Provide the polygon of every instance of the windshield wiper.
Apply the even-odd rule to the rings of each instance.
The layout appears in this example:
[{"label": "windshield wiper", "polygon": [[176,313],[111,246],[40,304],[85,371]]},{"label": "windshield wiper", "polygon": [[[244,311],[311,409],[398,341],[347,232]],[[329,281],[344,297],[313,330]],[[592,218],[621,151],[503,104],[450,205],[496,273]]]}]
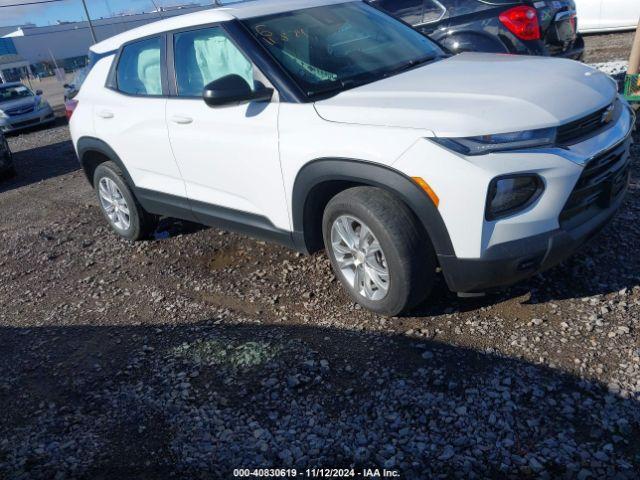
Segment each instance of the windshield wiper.
[{"label": "windshield wiper", "polygon": [[384,77],[385,77],[413,69],[417,67],[433,61],[439,58],[436,54],[431,56],[427,56],[416,59],[413,59],[405,63],[394,69],[388,71],[384,73]]},{"label": "windshield wiper", "polygon": [[338,84],[334,84],[326,88],[309,91],[308,90],[307,95],[312,96],[320,96],[327,95],[333,93],[339,93],[345,90],[353,88],[369,83],[373,81],[378,77],[374,75],[368,76],[364,79],[357,79],[351,78],[339,81]]},{"label": "windshield wiper", "polygon": [[375,71],[352,78],[341,80],[337,83],[322,89],[307,91],[308,96],[314,97],[340,93],[345,90],[353,88],[373,82],[377,80],[409,70],[433,61],[441,57],[437,55],[432,55],[410,60],[396,68],[385,71]]}]

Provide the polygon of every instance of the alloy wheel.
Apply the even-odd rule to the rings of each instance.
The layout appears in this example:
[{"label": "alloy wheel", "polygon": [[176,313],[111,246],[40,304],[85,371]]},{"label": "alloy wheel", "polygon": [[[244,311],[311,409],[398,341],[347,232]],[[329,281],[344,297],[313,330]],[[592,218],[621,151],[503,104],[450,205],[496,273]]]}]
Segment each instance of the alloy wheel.
[{"label": "alloy wheel", "polygon": [[380,243],[371,230],[365,223],[355,217],[347,215],[342,215],[335,219],[331,228],[331,248],[339,268],[347,283],[360,295],[369,300],[376,301],[383,299],[387,294],[389,287],[389,272],[387,262]]},{"label": "alloy wheel", "polygon": [[117,228],[121,230],[128,230],[131,224],[130,211],[129,207],[121,191],[115,182],[111,179],[107,177],[102,177],[99,182],[99,196],[102,207],[112,224]]}]

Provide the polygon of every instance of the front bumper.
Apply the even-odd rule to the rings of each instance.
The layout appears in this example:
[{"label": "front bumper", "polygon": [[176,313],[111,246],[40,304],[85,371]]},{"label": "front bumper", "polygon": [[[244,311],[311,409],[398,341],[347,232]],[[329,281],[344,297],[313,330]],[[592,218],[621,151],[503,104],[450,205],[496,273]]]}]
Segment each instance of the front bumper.
[{"label": "front bumper", "polygon": [[461,259],[454,256],[438,256],[448,287],[453,291],[463,293],[482,292],[514,284],[557,265],[577,251],[609,223],[621,206],[628,187],[630,175],[630,163],[629,150],[631,139],[630,135],[622,143],[614,149],[622,152],[620,159],[611,174],[612,180],[622,185],[614,190],[615,196],[606,188],[607,182],[602,182],[602,192],[595,192],[602,198],[594,198],[594,203],[584,210],[581,217],[573,217],[580,222],[571,221],[561,222],[558,229],[529,237],[494,245],[485,250],[480,259]]},{"label": "front bumper", "polygon": [[48,124],[55,121],[55,115],[53,109],[49,106],[26,114],[14,116],[10,116],[7,118],[0,118],[0,130],[5,133],[16,132],[28,128],[40,125]]},{"label": "front bumper", "polygon": [[560,229],[535,236],[498,245],[488,249],[484,257],[480,259],[463,259],[441,256],[439,260],[447,283],[451,291],[465,293],[482,292],[514,284],[557,265],[572,255],[601,230],[613,218],[623,201],[622,196],[616,204],[577,229],[570,231]]}]

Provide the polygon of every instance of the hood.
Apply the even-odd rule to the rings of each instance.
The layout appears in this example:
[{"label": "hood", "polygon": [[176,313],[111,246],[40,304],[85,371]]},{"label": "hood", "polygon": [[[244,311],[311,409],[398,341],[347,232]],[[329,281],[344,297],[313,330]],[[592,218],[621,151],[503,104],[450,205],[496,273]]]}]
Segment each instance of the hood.
[{"label": "hood", "polygon": [[4,102],[0,101],[0,110],[4,111],[17,109],[31,107],[38,103],[40,97],[36,96],[31,96],[13,100],[5,101]]},{"label": "hood", "polygon": [[618,93],[611,79],[594,69],[574,61],[554,58],[474,53],[465,53],[341,93],[329,99],[316,102],[315,107],[319,115],[326,120],[335,122],[429,130],[438,137],[462,137],[511,132],[556,126],[575,120],[611,103]]}]

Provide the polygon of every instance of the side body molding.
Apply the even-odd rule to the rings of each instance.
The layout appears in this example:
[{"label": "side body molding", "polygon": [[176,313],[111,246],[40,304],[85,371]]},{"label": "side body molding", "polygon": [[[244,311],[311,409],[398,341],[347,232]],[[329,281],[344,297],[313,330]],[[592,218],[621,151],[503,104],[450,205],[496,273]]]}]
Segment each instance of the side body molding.
[{"label": "side body molding", "polygon": [[343,158],[325,158],[315,160],[305,165],[297,174],[292,193],[292,216],[294,231],[294,240],[300,250],[314,251],[319,247],[314,239],[317,235],[318,214],[322,216],[314,207],[314,199],[323,196],[319,193],[329,185],[336,184],[344,186],[353,185],[366,185],[378,187],[390,191],[403,200],[416,216],[423,226],[439,256],[443,255],[450,256],[454,255],[454,250],[446,227],[437,209],[425,192],[408,177],[395,169],[378,164],[365,161]]},{"label": "side body molding", "polygon": [[[93,173],[98,164],[106,158],[118,165],[137,200],[146,211],[150,213],[200,223],[206,225],[235,231],[256,238],[278,243],[291,248],[296,248],[292,239],[291,232],[278,229],[268,218],[249,213],[200,202],[195,202],[186,198],[146,189],[136,186],[124,164],[115,152],[104,142],[98,139],[90,137],[83,137],[78,141],[77,148],[80,162],[90,183],[93,181]],[[105,157],[96,162],[94,153]]]}]

